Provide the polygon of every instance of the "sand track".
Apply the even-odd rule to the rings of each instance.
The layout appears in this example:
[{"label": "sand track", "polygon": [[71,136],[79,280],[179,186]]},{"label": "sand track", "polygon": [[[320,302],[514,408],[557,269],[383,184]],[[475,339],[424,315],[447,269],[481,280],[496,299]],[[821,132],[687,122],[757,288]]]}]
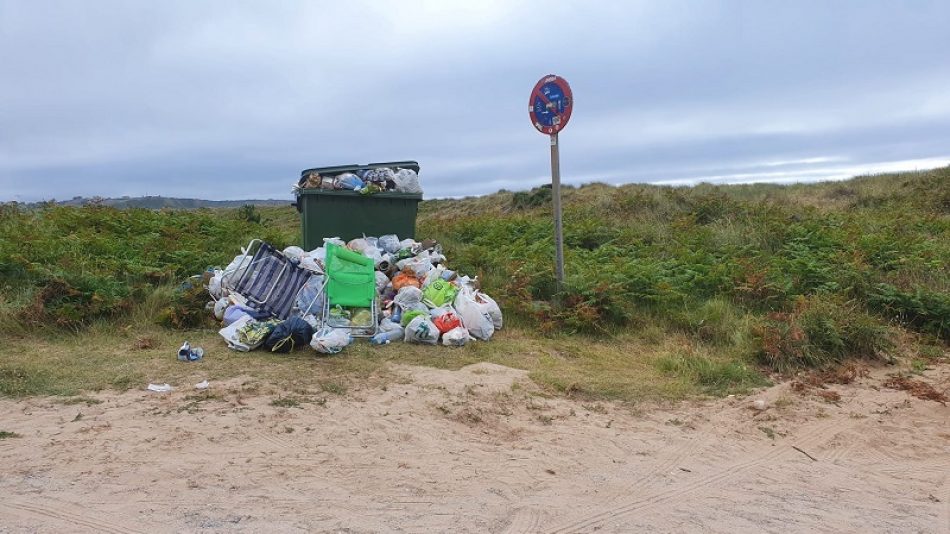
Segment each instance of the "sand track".
[{"label": "sand track", "polygon": [[[540,396],[522,371],[481,363],[455,372],[411,367],[395,370],[406,378],[381,389],[352,389],[345,395],[303,395],[299,406],[275,407],[270,402],[288,392],[245,390],[241,380],[213,383],[208,399],[185,387],[168,394],[141,392],[94,395],[102,404],[65,405],[55,399],[0,400],[0,428],[23,436],[0,441],[0,532],[179,532],[183,531],[370,532],[754,532],[950,532],[950,407],[879,387],[883,369],[849,386],[834,386],[843,398],[835,405],[776,386],[755,396],[770,400],[770,408],[759,414],[745,398],[636,408]],[[950,386],[950,367],[927,371],[926,380],[943,390]]]}]

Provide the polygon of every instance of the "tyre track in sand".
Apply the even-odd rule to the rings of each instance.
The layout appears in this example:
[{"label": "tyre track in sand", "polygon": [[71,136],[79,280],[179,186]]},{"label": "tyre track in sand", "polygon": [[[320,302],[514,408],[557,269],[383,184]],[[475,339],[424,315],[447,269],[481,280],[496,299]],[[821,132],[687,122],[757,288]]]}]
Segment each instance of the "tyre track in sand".
[{"label": "tyre track in sand", "polygon": [[825,453],[825,460],[833,464],[837,464],[842,460],[846,458],[851,458],[853,452],[861,445],[859,437],[849,432],[850,433],[841,433],[848,438],[844,444],[832,448]]},{"label": "tyre track in sand", "polygon": [[[94,532],[103,532],[111,534],[143,533],[125,526],[106,522],[94,517],[90,517],[84,514],[71,513],[63,510],[62,503],[56,503],[54,507],[38,503],[27,503],[11,501],[0,502],[0,507],[5,507],[34,518],[38,516],[61,522],[74,528],[79,527]],[[98,512],[94,512],[98,517],[105,514]],[[66,529],[67,533],[74,530]]]},{"label": "tyre track in sand", "polygon": [[503,532],[505,534],[532,534],[540,531],[541,514],[538,509],[531,507],[525,507],[517,510],[510,524]]},{"label": "tyre track in sand", "polygon": [[633,480],[625,487],[625,491],[607,501],[608,505],[614,503],[630,493],[639,489],[652,489],[661,479],[686,460],[705,448],[713,439],[707,435],[701,435],[687,440],[676,447],[674,451],[657,465],[652,467],[644,476]]},{"label": "tyre track in sand", "polygon": [[948,530],[950,530],[950,473],[946,473],[943,478],[943,493],[942,497],[943,513],[945,521],[945,525],[948,525]]},{"label": "tyre track in sand", "polygon": [[594,527],[600,527],[634,512],[643,510],[682,497],[713,485],[736,477],[769,461],[785,456],[801,455],[790,446],[794,445],[807,450],[849,429],[854,424],[835,420],[816,426],[786,441],[787,446],[772,449],[767,452],[747,461],[734,464],[713,474],[692,482],[629,501],[619,506],[585,517],[579,518],[555,528],[543,530],[555,534],[563,534],[576,532]]},{"label": "tyre track in sand", "polygon": [[632,494],[638,493],[655,488],[661,480],[686,460],[704,450],[716,440],[714,435],[698,433],[694,436],[687,437],[679,444],[656,465],[651,465],[646,473],[641,476],[633,476],[628,484],[624,485],[615,495],[596,505],[589,505],[584,508],[583,514],[596,514],[596,510],[605,506],[612,506],[623,500]]}]

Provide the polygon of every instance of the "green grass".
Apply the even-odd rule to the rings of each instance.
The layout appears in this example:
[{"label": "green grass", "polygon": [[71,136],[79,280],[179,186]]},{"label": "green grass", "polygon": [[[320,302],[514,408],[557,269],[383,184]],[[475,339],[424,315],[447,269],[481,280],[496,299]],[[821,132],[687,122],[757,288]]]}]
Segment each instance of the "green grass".
[{"label": "green grass", "polygon": [[707,356],[695,354],[679,354],[672,356],[664,356],[657,360],[656,365],[662,372],[685,379],[692,383],[698,384],[706,393],[719,396],[738,393],[746,393],[755,388],[769,385],[769,381],[753,366],[740,360],[728,360],[720,361],[714,360]]},{"label": "green grass", "polygon": [[[417,236],[438,239],[455,271],[478,276],[484,290],[497,299],[505,312],[506,328],[491,341],[454,349],[400,344],[378,347],[357,343],[338,356],[318,357],[308,350],[284,356],[232,353],[225,348],[203,308],[208,298],[192,275],[229,262],[252,237],[261,237],[280,247],[299,241],[299,215],[288,207],[186,211],[47,206],[36,211],[0,204],[0,396],[50,395],[75,397],[89,391],[139,389],[152,381],[180,384],[245,376],[265,384],[280,384],[283,391],[320,391],[344,396],[355,384],[384,384],[393,378],[392,364],[411,364],[453,369],[483,360],[526,370],[533,381],[553,393],[592,399],[677,399],[700,394],[721,395],[763,386],[769,373],[830,366],[848,359],[888,360],[911,342],[925,360],[943,358],[950,335],[950,167],[933,171],[866,177],[828,184],[665,187],[643,185],[566,187],[564,194],[566,283],[561,295],[555,295],[550,195],[543,190],[421,203]],[[184,339],[206,348],[206,359],[193,365],[176,361],[174,352]]]},{"label": "green grass", "polygon": [[13,438],[17,438],[22,437],[21,435],[15,432],[5,431],[0,430],[0,440]]},{"label": "green grass", "polygon": [[[0,396],[54,395],[67,397],[69,403],[80,403],[76,396],[89,391],[143,389],[149,383],[168,383],[183,389],[206,378],[213,382],[250,377],[255,381],[274,386],[275,405],[284,406],[302,402],[307,395],[279,393],[316,391],[345,396],[357,383],[362,387],[382,387],[398,378],[391,365],[395,364],[419,365],[454,370],[470,364],[486,361],[528,370],[530,378],[549,392],[582,398],[633,401],[648,399],[678,399],[706,391],[687,376],[668,376],[654,365],[658,349],[670,351],[690,340],[680,333],[656,346],[653,341],[632,334],[606,340],[578,336],[542,337],[516,326],[499,332],[491,342],[474,343],[460,348],[399,344],[376,347],[362,341],[349,347],[340,356],[320,357],[308,349],[280,356],[260,351],[241,353],[228,350],[214,330],[173,331],[154,326],[148,331],[155,345],[148,349],[131,349],[142,331],[93,330],[42,337],[10,338],[0,349]],[[205,357],[197,363],[178,362],[175,352],[186,337],[195,346],[205,347]]]}]

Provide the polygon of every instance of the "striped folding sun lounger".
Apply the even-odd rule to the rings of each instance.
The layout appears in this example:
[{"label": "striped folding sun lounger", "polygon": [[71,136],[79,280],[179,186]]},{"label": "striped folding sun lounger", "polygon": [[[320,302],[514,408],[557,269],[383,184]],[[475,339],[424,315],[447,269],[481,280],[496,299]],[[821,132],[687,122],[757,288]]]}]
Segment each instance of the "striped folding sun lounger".
[{"label": "striped folding sun lounger", "polygon": [[247,267],[231,289],[246,298],[249,305],[260,311],[272,314],[281,320],[288,319],[299,292],[309,279],[312,273],[298,266],[268,244],[259,240],[253,240],[247,249],[247,254],[251,251],[256,241],[259,245]]}]

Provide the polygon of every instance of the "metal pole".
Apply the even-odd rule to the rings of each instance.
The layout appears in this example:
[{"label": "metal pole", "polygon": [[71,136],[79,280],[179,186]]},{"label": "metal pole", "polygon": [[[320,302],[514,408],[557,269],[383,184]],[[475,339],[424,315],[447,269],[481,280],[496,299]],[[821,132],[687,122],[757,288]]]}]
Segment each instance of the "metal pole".
[{"label": "metal pole", "polygon": [[558,133],[550,135],[551,144],[552,189],[555,233],[556,287],[556,291],[559,295],[562,290],[564,278],[563,242],[560,185],[559,153],[558,138]]}]

